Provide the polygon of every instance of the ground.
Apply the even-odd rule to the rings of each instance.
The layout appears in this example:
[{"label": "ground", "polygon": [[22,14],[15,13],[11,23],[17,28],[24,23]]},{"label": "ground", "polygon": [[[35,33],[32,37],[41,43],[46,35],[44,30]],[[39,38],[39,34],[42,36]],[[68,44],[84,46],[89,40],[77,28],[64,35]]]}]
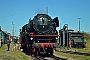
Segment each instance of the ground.
[{"label": "ground", "polygon": [[[0,48],[0,60],[32,60],[32,57],[28,55],[27,55],[20,50],[13,51],[14,44],[12,43],[11,42],[10,51],[7,51],[7,45],[5,44],[1,47]],[[55,51],[54,54],[55,56],[63,58],[68,58],[68,60],[90,60],[90,56],[79,55],[75,54],[64,53]],[[69,50],[75,51],[75,50],[79,52],[81,52],[90,53],[90,45],[89,47],[90,41],[86,41],[87,45],[86,43],[86,48],[79,48],[81,49],[76,48],[72,48]]]},{"label": "ground", "polygon": [[[70,60],[90,60],[90,47],[89,43],[90,45],[90,40],[84,42],[86,42],[86,48],[72,48],[68,50],[72,51],[76,51],[79,52],[88,53],[89,55],[88,56],[86,55],[81,54],[83,55],[74,54],[70,53],[72,52],[68,53],[56,52],[55,51],[55,55],[59,56],[66,57]],[[65,50],[65,49],[64,48],[64,50]]]},{"label": "ground", "polygon": [[13,48],[14,44],[13,43],[9,44],[12,45],[10,47],[10,51],[7,51],[7,45],[6,44],[1,47],[0,50],[0,60],[29,60],[30,57],[24,53],[19,50],[15,51],[13,51]]}]

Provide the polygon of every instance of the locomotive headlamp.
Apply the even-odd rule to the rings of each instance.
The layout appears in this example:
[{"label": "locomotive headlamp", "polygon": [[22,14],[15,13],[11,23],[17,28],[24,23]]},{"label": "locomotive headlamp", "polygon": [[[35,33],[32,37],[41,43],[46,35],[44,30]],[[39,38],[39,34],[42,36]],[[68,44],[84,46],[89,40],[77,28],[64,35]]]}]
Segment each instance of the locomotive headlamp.
[{"label": "locomotive headlamp", "polygon": [[59,37],[56,37],[56,41],[58,38]]},{"label": "locomotive headlamp", "polygon": [[42,20],[42,17],[40,17],[40,20]]},{"label": "locomotive headlamp", "polygon": [[44,26],[43,27],[44,29]]},{"label": "locomotive headlamp", "polygon": [[45,20],[46,18],[41,17],[40,20]]},{"label": "locomotive headlamp", "polygon": [[33,40],[32,36],[30,39]]}]

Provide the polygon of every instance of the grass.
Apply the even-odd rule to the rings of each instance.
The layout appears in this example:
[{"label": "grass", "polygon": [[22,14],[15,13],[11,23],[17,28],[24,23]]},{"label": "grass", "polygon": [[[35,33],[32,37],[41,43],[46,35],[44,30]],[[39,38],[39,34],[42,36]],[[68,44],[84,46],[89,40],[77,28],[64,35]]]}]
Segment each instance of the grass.
[{"label": "grass", "polygon": [[[6,44],[4,45],[0,48],[0,60],[2,59],[15,60],[29,60],[31,58],[28,56],[24,53],[19,50],[15,51],[9,50],[11,51],[7,51],[7,45]],[[12,45],[11,48],[13,48]]]},{"label": "grass", "polygon": [[[68,54],[60,52],[55,52],[54,54],[58,56],[64,56],[62,57],[72,58],[70,59],[68,60],[90,60],[90,56],[79,55],[73,54]],[[86,48],[71,48],[71,50],[76,50],[80,52],[90,53],[90,40],[85,40],[86,44]]]},{"label": "grass", "polygon": [[60,52],[56,52],[53,54],[57,54],[55,55],[66,57],[70,59],[68,60],[90,60],[90,56],[84,56],[80,55],[68,54]]},{"label": "grass", "polygon": [[[68,54],[60,52],[55,52],[54,54],[58,56],[63,56],[64,57],[71,58],[68,60],[90,60],[90,56],[86,56],[73,54]],[[78,50],[76,51],[81,52],[90,53],[90,33],[89,33],[83,31],[86,44],[86,48],[72,48],[69,50]],[[61,46],[60,48],[62,48]]]},{"label": "grass", "polygon": [[78,50],[79,52],[83,52],[90,53],[90,40],[88,40],[86,41],[85,39],[86,44],[86,48],[73,48],[71,49]]}]

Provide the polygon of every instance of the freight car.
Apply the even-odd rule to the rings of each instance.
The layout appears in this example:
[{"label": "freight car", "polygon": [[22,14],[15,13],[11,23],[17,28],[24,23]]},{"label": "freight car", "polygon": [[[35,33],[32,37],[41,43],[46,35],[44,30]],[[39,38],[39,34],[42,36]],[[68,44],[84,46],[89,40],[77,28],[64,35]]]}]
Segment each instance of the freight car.
[{"label": "freight car", "polygon": [[26,50],[31,50],[29,51],[35,54],[35,55],[44,54],[49,54],[53,55],[53,50],[58,46],[57,42],[58,38],[58,33],[56,29],[56,27],[59,27],[59,22],[58,17],[57,17],[53,19],[48,15],[46,14],[37,14],[32,20],[30,19],[28,24],[24,25],[20,31],[21,45],[22,48],[24,52]]},{"label": "freight car", "polygon": [[[59,40],[60,41],[60,45],[63,46],[65,43],[65,46],[69,46],[69,40],[72,40],[72,47],[76,48],[76,47],[80,48],[78,47],[83,48],[87,47],[86,46],[85,42],[84,41],[84,34],[80,32],[72,30],[68,30],[66,31],[61,30],[59,31],[60,35]],[[66,32],[68,31],[68,33]],[[63,34],[63,32],[64,32],[64,33]],[[64,36],[64,37],[63,38],[63,36]],[[67,39],[67,37],[68,37],[68,38]]]}]

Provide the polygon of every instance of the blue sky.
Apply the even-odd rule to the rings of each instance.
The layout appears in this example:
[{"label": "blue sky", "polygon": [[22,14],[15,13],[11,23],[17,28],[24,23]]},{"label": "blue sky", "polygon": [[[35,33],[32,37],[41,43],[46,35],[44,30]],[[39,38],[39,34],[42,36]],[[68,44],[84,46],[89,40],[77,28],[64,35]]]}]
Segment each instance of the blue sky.
[{"label": "blue sky", "polygon": [[[89,29],[90,23],[90,0],[0,0],[0,25],[2,28],[2,30],[10,32],[12,35],[12,22],[14,22],[15,26],[14,24],[15,30],[15,35],[19,35],[19,30],[24,24],[28,23],[29,18],[33,18],[36,14],[40,12],[44,13],[46,10],[46,6],[48,6],[48,16],[49,14],[52,18],[57,17],[59,18],[59,22],[61,23],[61,27],[65,24],[67,23],[69,25],[69,29],[73,29],[78,30],[78,19],[76,18],[80,17],[81,19],[81,31],[83,31],[90,32],[90,27]],[[57,28],[58,30],[60,29],[58,28]]]}]

